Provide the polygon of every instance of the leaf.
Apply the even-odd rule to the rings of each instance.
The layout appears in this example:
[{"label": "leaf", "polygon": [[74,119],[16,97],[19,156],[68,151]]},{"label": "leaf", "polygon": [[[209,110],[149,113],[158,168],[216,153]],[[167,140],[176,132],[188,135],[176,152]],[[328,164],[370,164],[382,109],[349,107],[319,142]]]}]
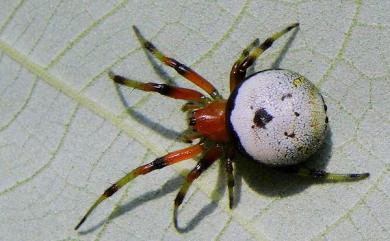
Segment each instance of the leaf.
[{"label": "leaf", "polygon": [[[200,3],[193,1],[1,1],[0,6],[0,112],[0,210],[1,216],[0,235],[3,240],[323,240],[390,240],[389,120],[390,84],[390,49],[389,4],[382,1],[204,1]],[[232,64],[246,45],[256,37],[263,38],[297,20],[302,24],[295,37],[290,34],[280,39],[258,60],[254,71],[272,67],[291,69],[304,74],[320,88],[328,105],[331,131],[324,148],[308,164],[335,172],[371,172],[370,179],[358,182],[322,184],[300,179],[261,167],[250,161],[236,160],[236,208],[228,210],[223,171],[216,164],[193,185],[179,214],[179,221],[185,232],[180,233],[174,229],[172,222],[173,200],[183,180],[183,170],[194,167],[194,162],[190,161],[138,178],[96,209],[77,233],[73,229],[86,210],[102,191],[126,172],[167,152],[185,146],[174,140],[178,133],[186,128],[185,116],[179,110],[182,103],[156,95],[116,87],[107,78],[108,69],[141,81],[171,82],[181,86],[194,87],[174,72],[146,56],[130,27],[135,25],[164,52],[191,66],[217,86],[224,95],[228,96],[228,76]]]}]

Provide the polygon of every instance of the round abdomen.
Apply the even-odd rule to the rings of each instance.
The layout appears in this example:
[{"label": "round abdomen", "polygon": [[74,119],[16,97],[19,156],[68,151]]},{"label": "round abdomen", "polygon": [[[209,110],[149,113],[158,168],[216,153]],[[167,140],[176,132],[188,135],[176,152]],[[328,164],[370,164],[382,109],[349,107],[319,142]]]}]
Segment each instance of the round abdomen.
[{"label": "round abdomen", "polygon": [[328,119],[326,115],[326,106],[321,95],[318,90],[311,82],[301,75],[288,70],[266,70],[255,74],[249,77],[233,91],[228,101],[227,114],[228,129],[234,139],[243,153],[262,163],[274,165],[290,165],[303,161],[319,149],[324,140]]}]

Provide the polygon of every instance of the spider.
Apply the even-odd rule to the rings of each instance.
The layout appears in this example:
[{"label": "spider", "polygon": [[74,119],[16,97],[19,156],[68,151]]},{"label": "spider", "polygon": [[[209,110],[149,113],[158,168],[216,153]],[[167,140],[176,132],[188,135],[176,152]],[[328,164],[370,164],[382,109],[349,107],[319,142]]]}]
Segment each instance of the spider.
[{"label": "spider", "polygon": [[95,201],[75,228],[77,230],[91,213],[99,204],[135,178],[161,168],[201,155],[200,159],[194,168],[187,175],[174,201],[173,218],[176,229],[178,224],[177,217],[178,210],[191,184],[218,159],[224,160],[227,174],[227,179],[229,207],[233,208],[233,189],[234,185],[233,170],[233,160],[237,153],[261,163],[274,166],[293,166],[288,170],[299,176],[310,177],[321,180],[335,182],[360,180],[368,177],[370,173],[350,174],[336,174],[294,165],[305,160],[319,149],[324,140],[328,123],[327,110],[324,100],[318,89],[308,80],[300,74],[285,69],[269,69],[261,71],[247,77],[246,71],[264,51],[271,47],[274,41],[293,29],[298,27],[300,23],[295,23],[272,35],[260,44],[259,39],[255,40],[244,49],[241,55],[232,67],[230,74],[230,89],[231,93],[228,99],[224,99],[215,87],[203,77],[190,68],[174,59],[166,56],[142,36],[137,27],[133,26],[134,31],[144,48],[165,65],[172,68],[185,78],[202,89],[207,95],[196,90],[163,84],[153,83],[143,83],[117,75],[110,71],[109,76],[115,83],[148,92],[155,92],[171,98],[188,101],[183,105],[182,110],[188,113],[189,128],[180,136],[181,140],[190,143],[194,140],[198,140],[196,144],[183,149],[171,152],[147,164],[135,168],[105,190],[103,194]]}]

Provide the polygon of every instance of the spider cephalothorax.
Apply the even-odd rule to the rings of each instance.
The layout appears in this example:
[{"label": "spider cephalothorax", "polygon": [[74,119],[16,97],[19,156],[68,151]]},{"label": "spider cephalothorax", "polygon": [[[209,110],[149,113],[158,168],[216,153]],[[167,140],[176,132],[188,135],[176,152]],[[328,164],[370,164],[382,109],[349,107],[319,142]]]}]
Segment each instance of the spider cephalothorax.
[{"label": "spider cephalothorax", "polygon": [[208,104],[204,107],[192,111],[190,115],[189,124],[192,127],[193,131],[206,138],[212,141],[223,143],[229,142],[229,137],[226,126],[226,100],[217,100]]},{"label": "spider cephalothorax", "polygon": [[[188,174],[174,202],[174,223],[177,228],[177,209],[181,204],[192,182],[197,178],[211,165],[218,159],[225,161],[230,208],[232,208],[234,179],[233,174],[233,159],[236,151],[258,162],[270,165],[291,165],[305,160],[312,154],[318,150],[324,140],[328,122],[328,118],[326,114],[327,108],[321,95],[316,87],[308,80],[300,74],[287,70],[273,69],[261,71],[246,78],[246,71],[264,51],[270,47],[275,40],[300,25],[295,23],[269,37],[262,43],[257,39],[246,48],[233,66],[230,75],[230,86],[231,94],[227,100],[223,98],[212,84],[188,67],[175,60],[164,55],[150,42],[141,35],[138,29],[134,26],[134,31],[145,49],[164,64],[173,68],[181,75],[202,89],[207,95],[195,90],[162,84],[140,82],[123,77],[110,72],[109,77],[116,83],[144,91],[156,92],[168,97],[187,101],[182,110],[188,112],[189,129],[179,139],[189,143],[198,140],[198,142],[189,147],[169,153],[131,171],[112,185],[99,197],[77,225],[75,229],[79,228],[92,211],[103,201],[139,175],[144,175],[152,171],[202,154],[201,158],[194,168]],[[341,181],[358,180],[368,177],[369,173],[355,174],[334,174],[319,170],[313,170],[300,166],[291,170],[297,175],[333,181]]]}]

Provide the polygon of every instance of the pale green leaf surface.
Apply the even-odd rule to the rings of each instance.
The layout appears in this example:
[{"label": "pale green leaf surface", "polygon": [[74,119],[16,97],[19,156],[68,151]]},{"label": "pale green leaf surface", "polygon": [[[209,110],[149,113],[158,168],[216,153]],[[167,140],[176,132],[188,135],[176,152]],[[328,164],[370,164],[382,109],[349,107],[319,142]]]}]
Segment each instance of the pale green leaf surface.
[{"label": "pale green leaf surface", "polygon": [[[285,1],[151,1],[12,1],[2,0],[0,4],[0,232],[0,240],[390,240],[390,179],[389,175],[390,149],[390,47],[389,2],[379,0],[357,1]],[[117,180],[123,173],[168,151],[184,146],[174,139],[186,126],[185,116],[179,110],[182,103],[151,94],[116,87],[106,78],[109,69],[141,81],[172,82],[181,86],[192,86],[170,69],[163,67],[164,75],[156,71],[131,30],[131,25],[135,25],[164,52],[191,66],[216,85],[224,95],[228,96],[228,75],[232,64],[244,47],[255,38],[265,39],[273,32],[295,21],[301,22],[301,28],[288,44],[290,34],[281,39],[258,60],[254,71],[275,66],[295,70],[310,78],[321,90],[328,105],[331,133],[323,150],[309,164],[335,172],[371,172],[370,179],[354,183],[320,184],[264,169],[251,162],[240,160],[236,165],[237,205],[232,211],[228,209],[223,173],[216,164],[192,186],[179,215],[180,225],[188,228],[182,234],[175,230],[172,221],[173,200],[183,179],[183,170],[193,167],[194,161],[188,161],[137,179],[100,206],[76,233],[73,229],[88,207],[109,184]]]}]

